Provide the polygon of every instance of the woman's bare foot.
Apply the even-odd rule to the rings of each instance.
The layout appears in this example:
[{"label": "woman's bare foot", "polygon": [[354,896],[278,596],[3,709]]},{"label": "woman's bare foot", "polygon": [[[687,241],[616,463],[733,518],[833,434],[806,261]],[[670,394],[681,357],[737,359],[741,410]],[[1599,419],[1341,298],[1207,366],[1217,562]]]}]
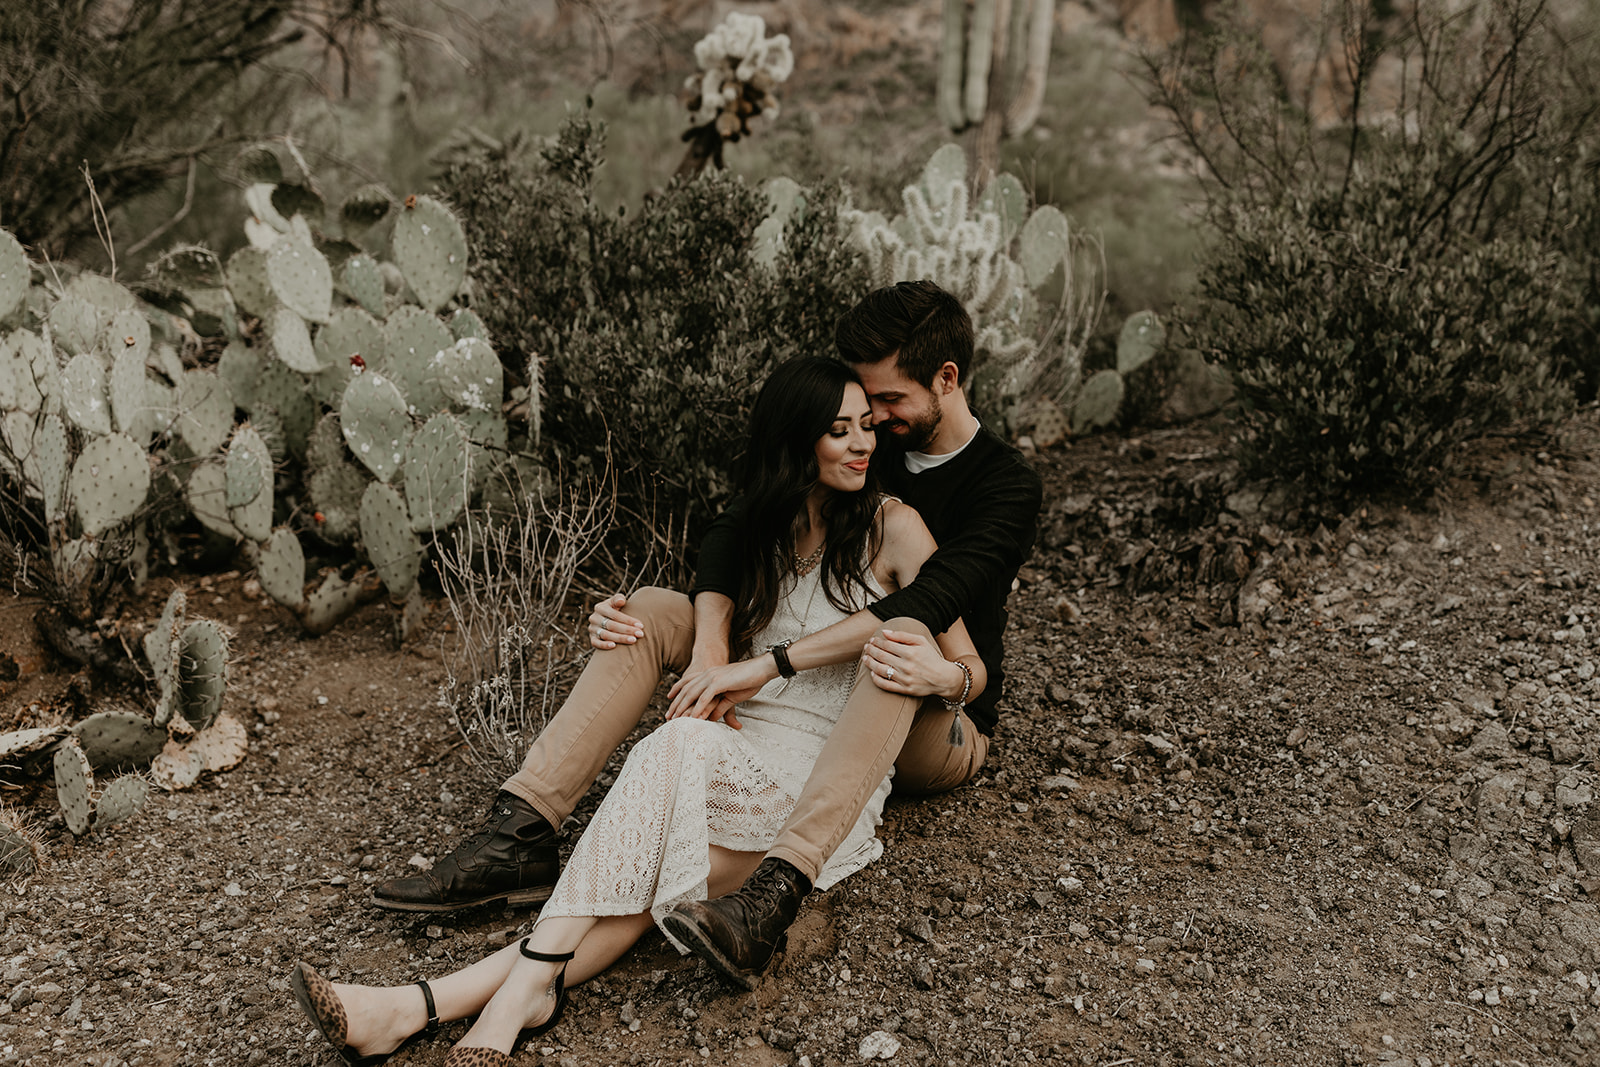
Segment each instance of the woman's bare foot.
[{"label": "woman's bare foot", "polygon": [[561,981],[566,964],[518,958],[505,980],[459,1043],[456,1048],[490,1048],[509,1054],[522,1032],[548,1023],[557,1011],[561,997]]}]

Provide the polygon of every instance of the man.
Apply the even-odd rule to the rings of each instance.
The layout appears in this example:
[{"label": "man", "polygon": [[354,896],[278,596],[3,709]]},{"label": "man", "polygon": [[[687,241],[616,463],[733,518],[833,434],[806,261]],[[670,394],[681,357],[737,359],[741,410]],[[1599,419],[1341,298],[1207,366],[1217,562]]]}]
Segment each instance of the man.
[{"label": "man", "polygon": [[[940,546],[912,584],[838,624],[759,657],[769,677],[861,657],[867,641],[884,641],[884,629],[933,636],[963,618],[988,671],[988,688],[969,704],[900,695],[860,670],[851,696],[786,825],[744,888],[721,899],[680,904],[665,920],[675,935],[737,983],[750,987],[772,958],[812,881],[892,765],[896,792],[923,793],[951,789],[978,775],[997,719],[1006,596],[1033,543],[1042,494],[1039,478],[1016,451],[978,423],[961,391],[974,354],[971,319],[953,296],[925,280],[878,289],[840,319],[835,336],[840,354],[863,378],[880,444],[872,462],[885,489],[917,509]],[[486,824],[427,874],[386,882],[374,891],[375,904],[400,910],[445,911],[501,900],[518,904],[546,899],[559,873],[555,828],[570,813],[614,750],[640,720],[664,671],[683,672],[672,692],[674,704],[735,725],[734,705],[755,691],[727,687],[729,627],[738,590],[730,543],[738,524],[732,514],[715,522],[703,541],[694,598],[650,588],[596,606],[590,639],[597,649],[572,693],[530,749],[521,770],[506,783]]]}]

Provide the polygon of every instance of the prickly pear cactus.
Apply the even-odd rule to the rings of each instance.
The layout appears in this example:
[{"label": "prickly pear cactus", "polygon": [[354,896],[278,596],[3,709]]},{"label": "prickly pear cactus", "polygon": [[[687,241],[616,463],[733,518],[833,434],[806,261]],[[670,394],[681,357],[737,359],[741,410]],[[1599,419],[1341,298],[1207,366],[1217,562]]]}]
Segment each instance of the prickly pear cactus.
[{"label": "prickly pear cactus", "polygon": [[153,723],[164,727],[171,719],[181,699],[180,687],[182,643],[186,597],[182,590],[175,589],[169,596],[158,623],[143,639],[143,647],[156,679],[159,694]]},{"label": "prickly pear cactus", "polygon": [[405,486],[412,531],[420,532],[442,530],[453,524],[462,513],[470,493],[469,444],[459,421],[451,414],[441,413],[431,418],[413,439],[405,461]]},{"label": "prickly pear cactus", "polygon": [[440,352],[451,347],[455,341],[446,325],[435,316],[413,305],[403,305],[390,316],[385,325],[387,347],[382,369],[401,391],[412,414],[422,419],[447,407],[448,401],[437,385],[435,359]]},{"label": "prickly pear cactus", "polygon": [[406,401],[399,388],[383,375],[368,371],[351,378],[341,402],[339,417],[340,427],[352,454],[381,481],[389,481],[403,467],[412,432]]},{"label": "prickly pear cactus", "polygon": [[250,424],[238,428],[227,452],[224,466],[225,492],[229,520],[242,534],[254,540],[264,540],[271,532],[273,497],[273,474],[272,461],[267,445]]},{"label": "prickly pear cactus", "polygon": [[70,420],[82,431],[91,435],[104,435],[112,432],[111,413],[107,389],[105,366],[98,355],[90,352],[72,357],[62,375],[63,399],[64,410]]},{"label": "prickly pear cactus", "polygon": [[1108,426],[1115,420],[1125,393],[1125,387],[1122,377],[1114,370],[1103,370],[1089,377],[1072,409],[1071,421],[1074,433],[1082,433],[1090,429]]},{"label": "prickly pear cactus", "polygon": [[133,518],[146,499],[150,483],[150,474],[147,453],[127,436],[114,434],[93,439],[86,445],[73,466],[69,482],[71,496],[86,535],[95,537]]},{"label": "prickly pear cactus", "polygon": [[150,782],[140,774],[126,774],[113,781],[102,793],[96,806],[95,821],[97,828],[105,828],[127,820],[144,807],[150,795]]},{"label": "prickly pear cactus", "polygon": [[386,315],[384,280],[378,262],[368,255],[355,255],[346,261],[341,271],[341,279],[344,290],[365,310],[375,316]]},{"label": "prickly pear cactus", "polygon": [[316,322],[326,322],[330,313],[333,293],[331,269],[325,257],[308,242],[289,239],[277,241],[267,253],[265,266],[269,283],[278,300],[304,319]]},{"label": "prickly pear cactus", "polygon": [[0,879],[14,880],[30,876],[37,871],[41,863],[43,854],[39,834],[25,823],[20,814],[8,808],[0,808]]},{"label": "prickly pear cactus", "polygon": [[423,307],[430,311],[437,311],[456,294],[465,279],[467,263],[467,245],[464,232],[459,222],[442,203],[427,196],[408,197],[396,221],[392,237],[392,257]]},{"label": "prickly pear cactus", "polygon": [[1117,350],[1117,372],[1126,376],[1153,358],[1165,342],[1166,330],[1159,317],[1153,311],[1145,310],[1131,315],[1125,322],[1119,335]]},{"label": "prickly pear cactus", "polygon": [[43,498],[47,521],[55,522],[64,517],[71,458],[67,432],[61,418],[53,413],[45,417],[35,437],[34,457],[37,465],[37,478]]},{"label": "prickly pear cactus", "polygon": [[0,762],[9,761],[47,749],[68,732],[64,726],[51,726],[9,732],[0,734]]},{"label": "prickly pear cactus", "polygon": [[94,780],[89,760],[74,738],[66,738],[57,747],[54,758],[54,765],[57,796],[68,829],[76,836],[88,831],[94,807],[93,800]]},{"label": "prickly pear cactus", "polygon": [[211,457],[195,466],[184,489],[184,499],[190,511],[205,528],[223,537],[237,541],[242,535],[230,518],[226,501],[227,479],[224,462],[219,458]]},{"label": "prickly pear cactus", "polygon": [[234,253],[227,263],[227,277],[228,289],[235,303],[248,314],[261,318],[278,303],[267,269],[267,251],[248,244]]},{"label": "prickly pear cactus", "polygon": [[324,369],[317,357],[306,321],[295,311],[288,307],[280,307],[271,312],[267,320],[273,354],[293,370],[303,375],[314,375]]},{"label": "prickly pear cactus", "polygon": [[312,380],[312,389],[318,400],[333,407],[338,406],[358,360],[369,370],[381,371],[386,344],[383,324],[361,308],[345,307],[335,312],[327,324],[318,331],[315,343],[316,359],[323,369]]},{"label": "prickly pear cactus", "polygon": [[174,425],[179,435],[194,455],[204,456],[216,451],[228,437],[233,426],[235,404],[225,381],[213,371],[195,368],[184,371],[177,392],[177,414]]},{"label": "prickly pear cactus", "polygon": [[146,766],[160,753],[167,739],[167,732],[144,715],[126,711],[109,711],[92,715],[75,726],[72,733],[95,771],[107,769],[122,770]]},{"label": "prickly pear cactus", "polygon": [[291,609],[298,609],[304,604],[305,562],[303,550],[298,539],[290,529],[274,530],[262,548],[258,560],[258,575],[263,590],[277,602]]},{"label": "prickly pear cactus", "polygon": [[181,641],[180,660],[180,709],[187,722],[198,730],[207,727],[220,712],[226,685],[228,642],[225,634],[217,624],[209,620],[196,620],[184,628]]},{"label": "prickly pear cactus", "polygon": [[487,331],[480,317],[470,309],[462,308],[452,313],[448,321],[450,332],[458,341],[468,338],[476,338],[488,341]]},{"label": "prickly pear cactus", "polygon": [[415,585],[419,573],[423,551],[421,542],[412,530],[405,502],[393,488],[381,482],[368,484],[360,505],[360,527],[362,539],[368,555],[393,600],[404,599]]},{"label": "prickly pear cactus", "polygon": [[23,247],[9,232],[0,231],[0,319],[6,319],[22,304],[30,284],[30,270]]},{"label": "prickly pear cactus", "polygon": [[112,413],[119,431],[142,446],[146,446],[156,427],[147,394],[146,354],[142,354],[132,347],[118,353],[112,365],[109,390]]}]

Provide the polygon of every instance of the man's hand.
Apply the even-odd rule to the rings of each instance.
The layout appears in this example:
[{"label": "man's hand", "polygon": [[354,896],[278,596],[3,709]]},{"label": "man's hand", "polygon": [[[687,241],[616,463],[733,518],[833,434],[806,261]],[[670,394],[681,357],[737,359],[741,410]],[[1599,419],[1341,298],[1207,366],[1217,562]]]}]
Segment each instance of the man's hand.
[{"label": "man's hand", "polygon": [[752,697],[772,678],[777,676],[775,666],[769,667],[767,657],[759,657],[684,675],[669,691],[671,702],[665,718],[689,717],[722,721],[736,729],[741,728],[734,711],[737,704]]},{"label": "man's hand", "polygon": [[615,649],[619,643],[632,644],[644,634],[642,622],[624,613],[627,601],[623,594],[618,593],[596,604],[589,618],[588,628],[591,646],[598,650]]}]

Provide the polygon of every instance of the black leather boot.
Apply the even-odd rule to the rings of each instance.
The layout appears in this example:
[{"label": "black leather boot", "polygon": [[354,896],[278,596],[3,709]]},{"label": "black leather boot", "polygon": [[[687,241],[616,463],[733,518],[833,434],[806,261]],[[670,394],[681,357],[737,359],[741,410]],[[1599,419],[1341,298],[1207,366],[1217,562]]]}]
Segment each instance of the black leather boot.
[{"label": "black leather boot", "polygon": [[373,904],[386,909],[417,912],[448,912],[500,901],[510,905],[538,903],[549,898],[560,872],[556,831],[533,807],[516,795],[503,791],[497,795],[488,818],[480,828],[424,874],[387,881],[374,887]]},{"label": "black leather boot", "polygon": [[766,857],[738,891],[713,900],[678,903],[664,918],[664,925],[680,941],[734,983],[747,990],[754,990],[762,973],[786,942],[786,934],[811,886],[811,881],[788,861]]}]

